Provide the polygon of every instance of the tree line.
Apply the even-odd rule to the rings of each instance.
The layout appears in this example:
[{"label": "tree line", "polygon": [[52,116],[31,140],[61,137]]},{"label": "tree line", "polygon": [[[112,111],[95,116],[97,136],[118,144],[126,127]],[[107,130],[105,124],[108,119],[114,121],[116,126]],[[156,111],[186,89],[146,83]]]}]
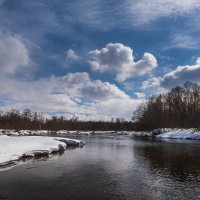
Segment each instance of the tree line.
[{"label": "tree line", "polygon": [[82,121],[75,117],[69,119],[63,116],[53,116],[50,118],[45,118],[43,114],[44,113],[37,112],[33,112],[29,109],[25,109],[24,111],[20,112],[21,111],[14,109],[5,112],[1,111],[0,112],[0,129],[4,129],[27,130],[49,130],[53,131],[62,130],[69,130],[96,131],[129,131],[133,130],[133,123],[130,121],[126,121],[122,118],[119,118],[113,119],[109,121]]},{"label": "tree line", "polygon": [[190,82],[186,82],[184,85],[175,87],[165,94],[150,97],[146,102],[139,105],[135,112],[133,116],[134,126],[136,130],[151,130],[159,128],[200,128],[200,85]]}]

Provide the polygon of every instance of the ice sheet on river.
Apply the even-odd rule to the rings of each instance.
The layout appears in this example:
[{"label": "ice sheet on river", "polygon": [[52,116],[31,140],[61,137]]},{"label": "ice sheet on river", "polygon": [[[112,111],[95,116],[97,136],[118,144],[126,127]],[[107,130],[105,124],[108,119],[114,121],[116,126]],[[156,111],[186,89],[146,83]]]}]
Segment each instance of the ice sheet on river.
[{"label": "ice sheet on river", "polygon": [[23,157],[35,156],[42,155],[48,155],[54,152],[60,151],[61,150],[65,150],[67,146],[81,146],[85,144],[83,141],[74,139],[55,137],[35,136],[11,136],[1,135],[0,138],[0,165],[2,165],[19,159]]}]

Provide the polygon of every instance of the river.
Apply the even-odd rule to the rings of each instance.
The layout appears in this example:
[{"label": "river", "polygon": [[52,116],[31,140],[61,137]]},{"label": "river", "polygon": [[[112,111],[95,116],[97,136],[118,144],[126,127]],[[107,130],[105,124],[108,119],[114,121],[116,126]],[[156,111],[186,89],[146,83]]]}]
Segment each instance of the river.
[{"label": "river", "polygon": [[84,136],[78,139],[86,140],[86,145],[82,148],[71,148],[60,155],[55,155],[50,158],[44,158],[36,160],[30,160],[7,170],[0,171],[0,200],[97,200],[122,200],[169,200],[178,199],[185,200],[200,199],[200,141],[166,140],[160,140],[132,138],[128,136]]}]

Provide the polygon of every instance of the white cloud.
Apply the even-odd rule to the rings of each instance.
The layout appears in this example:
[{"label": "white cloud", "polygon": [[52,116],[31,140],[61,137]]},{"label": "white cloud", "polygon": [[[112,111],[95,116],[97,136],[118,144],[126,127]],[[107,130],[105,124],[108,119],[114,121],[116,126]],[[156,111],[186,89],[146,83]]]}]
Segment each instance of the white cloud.
[{"label": "white cloud", "polygon": [[164,0],[166,1],[160,0],[154,0],[148,1],[150,0],[145,0],[135,1],[127,0],[128,4],[127,3],[127,8],[134,18],[135,23],[138,24],[147,24],[158,19],[162,17],[181,16],[185,16],[191,13],[193,14],[196,11],[200,9],[200,1],[198,0],[191,0],[187,1],[179,0]]},{"label": "white cloud", "polygon": [[1,109],[10,108],[16,108],[21,110],[25,108],[29,108],[35,111],[46,112],[65,112],[69,117],[78,116],[82,119],[109,119],[112,117],[123,117],[127,119],[131,119],[132,112],[141,101],[132,99],[115,85],[110,83],[99,80],[92,80],[86,72],[82,73],[69,73],[64,76],[58,77],[53,76],[32,81],[11,79],[3,76],[0,80],[0,98],[6,104],[0,107]]},{"label": "white cloud", "polygon": [[200,44],[200,40],[197,38],[196,38],[193,36],[186,34],[180,33],[182,34],[175,34],[171,37],[171,41],[170,41],[168,46],[164,47],[164,50],[173,48],[190,49],[199,49]]},{"label": "white cloud", "polygon": [[200,57],[198,58],[197,58],[196,62],[194,65],[178,66],[175,70],[170,72],[163,76],[163,77],[161,81],[161,86],[167,88],[171,88],[171,87],[183,84],[185,82],[189,81],[193,82],[200,83]]},{"label": "white cloud", "polygon": [[0,73],[3,74],[13,74],[18,70],[23,67],[27,67],[30,62],[28,51],[25,45],[19,38],[12,36],[0,36]]},{"label": "white cloud", "polygon": [[68,49],[66,53],[66,59],[69,60],[77,60],[81,59],[81,57],[77,55],[75,51],[72,49]]},{"label": "white cloud", "polygon": [[144,53],[142,59],[136,62],[134,60],[133,51],[131,48],[120,43],[116,43],[114,44],[110,43],[106,45],[106,47],[99,50],[90,51],[89,53],[92,59],[89,63],[94,71],[98,71],[102,73],[107,72],[116,75],[116,79],[117,81],[122,82],[130,78],[137,76],[142,76],[151,71],[156,67],[157,67],[157,61],[155,57],[151,54],[149,53]]},{"label": "white cloud", "polygon": [[150,78],[142,83],[142,85],[141,89],[147,89],[152,87],[156,87],[160,85],[160,79],[162,78],[157,77],[154,77]]},{"label": "white cloud", "polygon": [[145,97],[145,93],[137,92],[133,93],[140,99],[144,99]]},{"label": "white cloud", "polygon": [[108,82],[103,82],[99,80],[98,80],[90,83],[89,85],[82,88],[81,91],[82,96],[83,96],[88,99],[95,100],[106,100],[111,98],[112,99],[119,99],[128,98],[128,96],[115,85]]},{"label": "white cloud", "polygon": [[186,82],[194,82],[200,84],[200,56],[198,59],[197,57],[195,64],[193,65],[178,66],[176,69],[166,74],[162,77],[154,77],[147,80],[143,82],[141,89],[156,88],[157,88],[161,91],[163,89],[169,89],[176,86],[184,84]]},{"label": "white cloud", "polygon": [[132,118],[133,112],[137,107],[137,106],[143,102],[143,100],[137,99],[139,100],[132,99],[128,98],[130,99],[117,99],[113,100],[111,99],[106,101],[102,101],[101,103],[95,105],[96,109],[101,117],[105,119],[111,119],[112,117],[116,118],[117,117],[121,117],[126,119],[129,120]]}]

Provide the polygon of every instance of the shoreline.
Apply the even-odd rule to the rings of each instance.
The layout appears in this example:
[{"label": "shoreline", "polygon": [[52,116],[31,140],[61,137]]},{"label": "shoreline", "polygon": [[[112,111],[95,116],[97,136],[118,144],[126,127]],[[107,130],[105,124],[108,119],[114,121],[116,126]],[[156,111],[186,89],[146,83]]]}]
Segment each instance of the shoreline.
[{"label": "shoreline", "polygon": [[85,144],[85,142],[81,140],[77,140],[75,139],[58,137],[40,136],[16,136],[0,135],[0,168],[3,168],[11,166],[16,164],[17,162],[22,161],[29,159],[33,159],[43,157],[48,157],[55,154],[62,153],[68,149],[66,148],[73,147],[83,147]]}]

